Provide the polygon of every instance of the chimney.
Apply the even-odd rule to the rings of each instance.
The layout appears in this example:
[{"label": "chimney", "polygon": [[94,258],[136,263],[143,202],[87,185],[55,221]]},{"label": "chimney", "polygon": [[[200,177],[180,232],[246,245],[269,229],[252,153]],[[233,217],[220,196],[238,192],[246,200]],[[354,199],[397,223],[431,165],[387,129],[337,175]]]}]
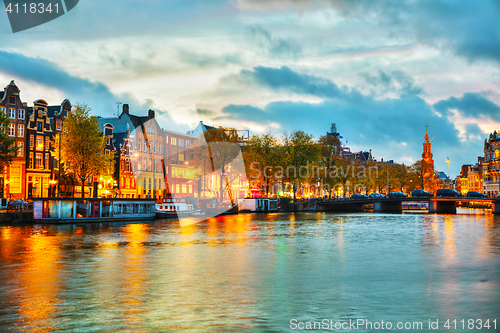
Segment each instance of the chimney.
[{"label": "chimney", "polygon": [[23,102],[23,108],[26,109],[27,109],[28,105],[27,106],[27,102]]},{"label": "chimney", "polygon": [[148,118],[151,119],[155,117],[155,111],[150,109],[148,111]]},{"label": "chimney", "polygon": [[121,113],[128,114],[129,114],[129,105],[127,104],[123,104],[123,112]]}]

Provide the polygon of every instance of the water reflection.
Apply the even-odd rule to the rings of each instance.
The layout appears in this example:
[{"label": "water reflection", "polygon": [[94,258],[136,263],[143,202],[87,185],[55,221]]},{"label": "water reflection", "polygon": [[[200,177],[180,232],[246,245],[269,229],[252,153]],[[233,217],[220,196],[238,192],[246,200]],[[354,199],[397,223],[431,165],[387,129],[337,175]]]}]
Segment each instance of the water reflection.
[{"label": "water reflection", "polygon": [[38,227],[0,227],[0,331],[10,330],[48,332],[62,329],[92,331],[233,331],[280,332],[289,331],[289,319],[306,320],[365,318],[373,320],[427,320],[431,318],[498,318],[500,303],[500,237],[499,218],[489,215],[412,215],[299,213],[224,216],[183,227],[173,220],[144,223]]},{"label": "water reflection", "polygon": [[[22,233],[10,233],[8,241],[12,250],[14,244],[21,243],[23,250],[22,262],[14,266],[11,272],[15,279],[12,286],[14,290],[10,303],[17,309],[17,320],[16,325],[20,331],[31,332],[51,332],[60,324],[55,320],[59,301],[58,296],[60,288],[59,282],[61,269],[59,247],[59,239],[48,235],[47,228],[33,228],[30,234]],[[1,254],[9,255],[8,251]]]}]

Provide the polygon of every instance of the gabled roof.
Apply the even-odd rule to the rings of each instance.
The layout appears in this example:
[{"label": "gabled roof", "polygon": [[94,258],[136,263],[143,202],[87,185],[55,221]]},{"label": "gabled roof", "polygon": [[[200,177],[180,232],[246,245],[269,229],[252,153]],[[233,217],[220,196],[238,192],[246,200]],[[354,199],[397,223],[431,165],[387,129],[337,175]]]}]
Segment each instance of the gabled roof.
[{"label": "gabled roof", "polygon": [[130,131],[133,131],[135,127],[132,121],[128,115],[126,114],[121,115],[123,116],[118,117],[98,118],[101,128],[102,131],[104,131],[104,126],[109,123],[109,124],[113,125],[113,136],[117,133],[126,133],[127,131],[127,124]]}]

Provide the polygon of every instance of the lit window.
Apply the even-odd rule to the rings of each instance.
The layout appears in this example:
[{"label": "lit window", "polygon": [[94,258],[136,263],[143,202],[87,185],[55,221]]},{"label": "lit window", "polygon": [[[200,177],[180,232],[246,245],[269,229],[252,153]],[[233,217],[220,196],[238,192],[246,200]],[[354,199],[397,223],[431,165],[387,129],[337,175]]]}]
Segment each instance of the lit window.
[{"label": "lit window", "polygon": [[20,137],[24,137],[24,126],[23,124],[19,124],[18,127],[18,136]]},{"label": "lit window", "polygon": [[176,144],[177,146],[177,138],[173,137],[172,136],[170,143],[170,144],[175,146]]},{"label": "lit window", "polygon": [[25,110],[21,109],[19,110],[18,111],[18,119],[24,120],[25,114]]},{"label": "lit window", "polygon": [[57,119],[56,122],[56,129],[59,130],[62,128],[62,121],[61,119]]},{"label": "lit window", "polygon": [[45,169],[49,169],[49,154],[45,154]]},{"label": "lit window", "polygon": [[184,161],[184,154],[183,153],[179,153],[178,156],[178,160],[180,161]]},{"label": "lit window", "polygon": [[9,127],[9,136],[14,137],[15,135],[15,124],[10,124]]},{"label": "lit window", "polygon": [[34,136],[32,135],[30,135],[30,143],[29,145],[32,149],[34,142]]},{"label": "lit window", "polygon": [[36,160],[35,169],[43,169],[43,154],[41,153],[37,153],[36,156]]},{"label": "lit window", "polygon": [[9,116],[11,119],[15,119],[15,117],[16,113],[14,108],[10,108],[9,111]]},{"label": "lit window", "polygon": [[23,157],[24,155],[23,142],[18,142],[18,149],[17,156],[19,157]]},{"label": "lit window", "polygon": [[36,139],[36,149],[39,150],[43,150],[43,137],[41,136],[37,136]]},{"label": "lit window", "polygon": [[45,137],[45,149],[48,150],[49,148],[49,137]]}]

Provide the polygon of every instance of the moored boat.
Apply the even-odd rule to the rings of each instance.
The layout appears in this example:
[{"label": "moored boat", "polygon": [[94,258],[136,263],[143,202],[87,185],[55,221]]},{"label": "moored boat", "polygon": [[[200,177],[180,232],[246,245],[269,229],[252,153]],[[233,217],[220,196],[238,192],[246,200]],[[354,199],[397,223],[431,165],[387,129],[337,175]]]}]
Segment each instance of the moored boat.
[{"label": "moored boat", "polygon": [[161,202],[156,204],[156,217],[161,219],[162,218],[180,218],[196,216],[196,217],[205,216],[204,211],[196,210],[193,205],[186,202],[185,198],[162,198]]},{"label": "moored boat", "polygon": [[48,223],[72,223],[128,221],[147,220],[151,220],[155,218],[155,200],[149,199],[101,198],[33,198],[33,217],[35,222]]}]

